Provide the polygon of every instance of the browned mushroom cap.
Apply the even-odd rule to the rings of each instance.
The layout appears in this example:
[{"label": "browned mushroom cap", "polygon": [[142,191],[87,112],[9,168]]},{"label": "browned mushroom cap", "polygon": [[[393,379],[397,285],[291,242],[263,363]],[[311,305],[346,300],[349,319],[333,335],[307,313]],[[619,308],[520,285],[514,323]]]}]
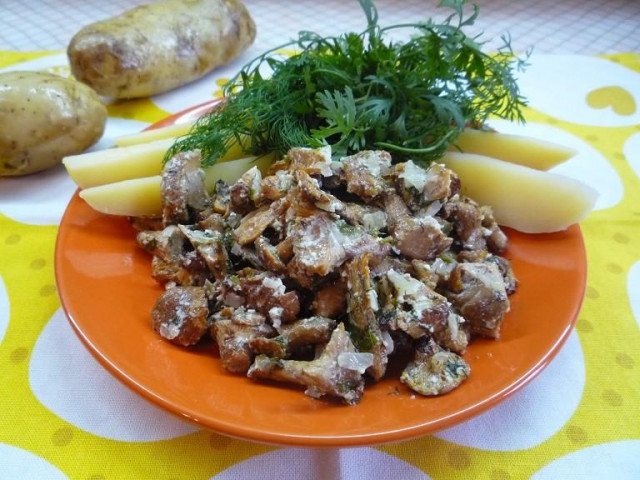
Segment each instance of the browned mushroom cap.
[{"label": "browned mushroom cap", "polygon": [[393,293],[392,305],[395,307],[392,313],[392,328],[402,330],[415,339],[421,338],[436,333],[445,327],[451,308],[446,298],[431,289],[408,273],[402,274],[392,269],[385,274]]},{"label": "browned mushroom cap", "polygon": [[401,381],[418,393],[428,396],[442,395],[458,387],[470,375],[470,367],[459,355],[442,349],[431,339],[430,339],[417,347],[414,359],[405,369],[401,376]]},{"label": "browned mushroom cap", "polygon": [[208,328],[207,316],[209,312],[205,292],[203,287],[173,287],[163,293],[156,302],[152,312],[153,328],[164,338],[178,345],[189,346],[198,342],[206,332]]},{"label": "browned mushroom cap", "polygon": [[337,220],[330,214],[321,210],[316,210],[308,216],[296,219],[292,233],[294,257],[288,265],[289,275],[300,283],[303,287],[308,288],[313,287],[315,275],[323,277],[331,273],[345,262],[366,253],[381,257],[389,252],[390,247],[363,230],[349,225],[341,219]]}]

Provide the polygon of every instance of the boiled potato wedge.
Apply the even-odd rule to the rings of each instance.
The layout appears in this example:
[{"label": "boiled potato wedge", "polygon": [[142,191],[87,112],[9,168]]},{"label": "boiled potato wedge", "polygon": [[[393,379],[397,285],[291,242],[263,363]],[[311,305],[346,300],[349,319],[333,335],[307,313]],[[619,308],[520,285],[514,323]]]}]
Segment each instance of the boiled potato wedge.
[{"label": "boiled potato wedge", "polygon": [[[162,212],[161,183],[161,175],[155,175],[150,177],[136,178],[93,187],[82,190],[79,195],[95,210],[107,214],[125,216],[132,216],[153,217],[160,216]],[[208,191],[212,191],[217,180],[223,180],[229,183],[235,182],[242,174],[255,165],[264,172],[272,162],[272,156],[265,156],[260,158],[250,157],[215,164],[205,170],[205,184]]]},{"label": "boiled potato wedge", "polygon": [[162,169],[162,162],[167,150],[173,143],[175,139],[165,139],[149,143],[120,148],[113,148],[79,155],[64,157],[63,163],[73,181],[81,188],[87,188],[116,182],[129,179],[158,175]]},{"label": "boiled potato wedge", "polygon": [[215,184],[218,180],[222,180],[229,184],[231,184],[238,180],[242,174],[254,166],[257,166],[262,173],[265,173],[273,161],[275,155],[266,155],[259,157],[250,157],[219,163],[205,169],[205,186],[208,192],[213,191]]},{"label": "boiled potato wedge", "polygon": [[462,185],[462,193],[469,196],[479,203],[491,206],[498,223],[526,233],[540,233],[561,231],[585,218],[592,209],[598,196],[596,191],[583,183],[571,178],[484,156],[449,152],[441,159],[445,164],[459,175]]},{"label": "boiled potato wedge", "polygon": [[130,98],[145,97],[165,92],[194,80],[237,57],[253,42],[256,32],[255,23],[240,0],[163,0],[140,6],[125,12],[120,16],[94,23],[83,28],[71,40],[67,52],[72,73],[80,81],[90,86],[100,94],[111,98]]},{"label": "boiled potato wedge", "polygon": [[104,131],[107,118],[107,110],[98,95],[87,86],[76,81],[47,73],[31,71],[14,71],[0,74],[0,176],[13,176],[30,174],[58,165],[64,156],[81,152],[100,139]]},{"label": "boiled potato wedge", "polygon": [[[507,134],[489,131],[467,129],[461,133],[455,143],[460,150],[464,153],[479,154],[513,163],[522,165],[539,170],[548,170],[574,156],[576,152],[572,149],[539,139],[524,136]],[[457,151],[456,147],[452,147],[452,151]]]},{"label": "boiled potato wedge", "polygon": [[194,123],[185,123],[183,124],[176,124],[165,127],[152,129],[133,134],[121,136],[114,139],[114,141],[117,147],[123,147],[147,143],[165,139],[178,137],[188,134]]},{"label": "boiled potato wedge", "polygon": [[159,216],[162,211],[161,184],[161,176],[137,178],[89,188],[82,190],[78,195],[84,200],[95,210],[105,214],[126,216],[147,217]]},{"label": "boiled potato wedge", "polygon": [[[124,180],[157,175],[162,172],[163,159],[168,149],[174,142],[175,137],[143,144],[136,144],[125,147],[108,149],[64,158],[63,163],[73,181],[81,188],[87,188],[116,182]],[[242,158],[244,155],[240,146],[234,143],[229,149],[220,162]]]}]

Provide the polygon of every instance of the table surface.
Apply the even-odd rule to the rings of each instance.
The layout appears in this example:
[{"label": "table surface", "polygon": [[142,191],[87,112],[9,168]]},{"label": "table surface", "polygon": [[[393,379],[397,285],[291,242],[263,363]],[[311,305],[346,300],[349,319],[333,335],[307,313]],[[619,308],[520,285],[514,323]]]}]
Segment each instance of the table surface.
[{"label": "table surface", "polygon": [[[574,147],[576,156],[557,169],[557,173],[577,178],[597,189],[600,195],[594,212],[582,223],[589,269],[585,301],[574,332],[551,364],[531,383],[499,405],[473,419],[429,436],[391,445],[345,449],[277,448],[225,437],[177,419],[142,400],[113,378],[90,356],[73,333],[61,309],[54,279],[53,253],[59,220],[75,188],[61,167],[30,177],[0,179],[0,411],[0,479],[274,479],[470,479],[640,478],[640,189],[640,2],[632,0],[515,2],[510,0],[479,0],[480,17],[469,33],[483,33],[488,49],[497,48],[499,36],[509,33],[515,51],[533,50],[529,67],[519,80],[528,101],[526,126],[495,122],[497,129],[547,139]],[[334,0],[284,2],[245,0],[259,28],[256,42],[241,58],[186,87],[153,98],[109,105],[107,132],[94,149],[109,147],[116,135],[135,132],[168,115],[220,95],[220,85],[253,55],[292,38],[298,30],[313,30],[325,35],[361,29],[365,24],[357,3]],[[0,69],[44,70],[68,75],[65,47],[79,27],[118,13],[144,1],[6,0],[0,1]],[[442,16],[432,1],[377,1],[382,25]]]}]

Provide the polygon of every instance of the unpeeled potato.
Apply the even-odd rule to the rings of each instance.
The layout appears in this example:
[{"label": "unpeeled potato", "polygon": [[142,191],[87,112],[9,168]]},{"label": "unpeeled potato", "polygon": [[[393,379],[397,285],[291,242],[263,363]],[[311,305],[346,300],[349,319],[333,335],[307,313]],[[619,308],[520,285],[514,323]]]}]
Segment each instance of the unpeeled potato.
[{"label": "unpeeled potato", "polygon": [[71,71],[78,80],[90,86],[100,94],[108,97],[129,99],[149,96],[165,92],[194,80],[237,57],[254,41],[257,27],[241,0],[162,0],[133,8],[116,17],[90,24],[80,30],[72,39],[67,50]]},{"label": "unpeeled potato", "polygon": [[74,80],[47,73],[31,71],[13,71],[0,74],[0,176],[13,176],[30,174],[58,165],[64,156],[81,152],[97,141],[103,134],[107,117],[107,110],[98,95],[87,86]]}]

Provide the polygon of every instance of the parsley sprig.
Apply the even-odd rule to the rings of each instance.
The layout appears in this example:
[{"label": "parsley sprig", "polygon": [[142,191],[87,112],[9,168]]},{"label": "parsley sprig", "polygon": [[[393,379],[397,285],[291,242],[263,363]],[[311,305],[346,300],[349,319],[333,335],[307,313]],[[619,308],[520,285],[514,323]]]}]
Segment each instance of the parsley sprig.
[{"label": "parsley sprig", "polygon": [[[300,32],[297,39],[268,51],[248,63],[225,87],[226,102],[223,107],[203,116],[188,135],[178,140],[167,154],[167,158],[179,151],[201,149],[205,166],[215,163],[233,143],[239,142],[246,153],[256,155],[276,152],[283,156],[291,147],[332,145],[335,159],[365,149],[385,149],[392,152],[395,160],[431,161],[441,156],[466,125],[481,127],[490,116],[523,122],[521,108],[525,103],[514,78],[514,69],[524,66],[524,60],[514,57],[508,37],[502,37],[503,44],[494,55],[483,52],[480,39],[467,36],[463,30],[474,23],[479,12],[475,4],[470,15],[465,12],[465,0],[442,0],[439,6],[452,9],[452,13],[440,24],[433,21],[379,27],[377,10],[372,0],[358,0],[368,21],[364,32],[325,37],[309,31]],[[408,28],[413,34],[407,42],[390,42],[386,37],[389,32]],[[297,50],[293,56],[282,54],[285,48]]]}]

